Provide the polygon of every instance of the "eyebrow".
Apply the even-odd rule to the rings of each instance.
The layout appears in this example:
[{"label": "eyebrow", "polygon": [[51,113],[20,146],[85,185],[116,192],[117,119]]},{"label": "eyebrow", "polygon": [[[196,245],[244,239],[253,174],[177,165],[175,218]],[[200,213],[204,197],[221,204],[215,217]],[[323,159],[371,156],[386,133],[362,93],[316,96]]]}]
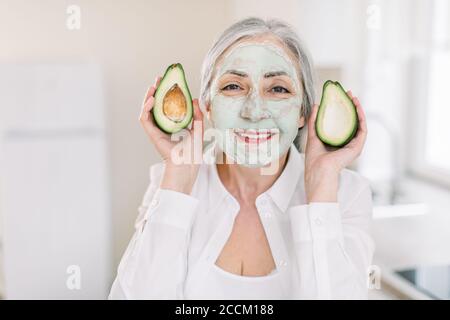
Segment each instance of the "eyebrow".
[{"label": "eyebrow", "polygon": [[288,76],[288,74],[286,72],[282,71],[275,71],[273,72],[269,72],[264,75],[265,78],[276,77],[274,76],[279,76],[283,75]]},{"label": "eyebrow", "polygon": [[235,70],[228,70],[223,74],[231,74],[236,75],[242,77],[248,77],[248,75],[246,73]]},{"label": "eyebrow", "polygon": [[[268,78],[272,77],[284,75],[287,76],[289,75],[284,71],[272,71],[274,72],[269,72],[264,75],[264,78]],[[245,73],[237,70],[228,70],[223,74],[231,74],[236,75],[242,77],[247,77],[249,76]]]}]

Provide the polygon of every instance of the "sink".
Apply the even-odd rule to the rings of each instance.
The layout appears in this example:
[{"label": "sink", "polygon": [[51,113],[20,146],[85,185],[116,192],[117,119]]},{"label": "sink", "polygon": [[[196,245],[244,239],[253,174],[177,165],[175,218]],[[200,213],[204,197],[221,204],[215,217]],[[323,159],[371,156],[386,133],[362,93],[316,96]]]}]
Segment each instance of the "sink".
[{"label": "sink", "polygon": [[425,203],[411,203],[407,204],[402,204],[380,205],[375,205],[373,208],[373,218],[376,219],[389,218],[410,216],[414,216],[426,214],[430,212],[430,206]]}]

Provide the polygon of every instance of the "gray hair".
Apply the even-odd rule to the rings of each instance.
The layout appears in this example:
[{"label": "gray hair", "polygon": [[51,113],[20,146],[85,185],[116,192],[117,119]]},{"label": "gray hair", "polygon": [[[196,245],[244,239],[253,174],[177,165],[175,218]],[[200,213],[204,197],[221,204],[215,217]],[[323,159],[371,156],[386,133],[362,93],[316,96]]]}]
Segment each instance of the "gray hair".
[{"label": "gray hair", "polygon": [[[256,17],[249,17],[235,23],[225,30],[214,42],[204,59],[201,71],[201,81],[199,102],[203,110],[205,110],[205,106],[210,103],[210,88],[215,66],[217,60],[226,49],[238,41],[245,38],[251,38],[258,35],[267,34],[272,34],[281,40],[292,52],[298,61],[300,67],[301,83],[304,94],[302,104],[302,114],[306,120],[309,118],[314,101],[314,81],[312,71],[312,62],[298,35],[291,26],[281,20],[275,19],[264,20]],[[303,128],[299,129],[297,136],[294,141],[295,146],[301,153],[304,147],[304,133],[307,129],[305,124]]]}]

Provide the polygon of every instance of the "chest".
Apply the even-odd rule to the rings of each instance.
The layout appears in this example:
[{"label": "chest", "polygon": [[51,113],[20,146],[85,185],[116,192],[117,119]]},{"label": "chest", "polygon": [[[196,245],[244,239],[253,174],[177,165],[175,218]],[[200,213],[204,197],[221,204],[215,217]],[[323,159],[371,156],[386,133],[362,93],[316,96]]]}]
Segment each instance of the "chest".
[{"label": "chest", "polygon": [[272,253],[263,225],[256,207],[249,205],[241,205],[240,210],[236,216],[232,228],[232,230],[221,251],[215,263],[224,270],[238,275],[249,276],[265,276],[275,269],[276,265]]}]

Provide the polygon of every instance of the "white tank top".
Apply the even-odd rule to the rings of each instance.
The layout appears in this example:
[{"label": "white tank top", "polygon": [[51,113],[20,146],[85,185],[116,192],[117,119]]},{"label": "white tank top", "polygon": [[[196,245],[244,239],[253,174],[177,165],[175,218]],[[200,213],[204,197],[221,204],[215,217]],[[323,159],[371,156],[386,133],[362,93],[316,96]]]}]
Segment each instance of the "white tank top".
[{"label": "white tank top", "polygon": [[224,270],[210,261],[205,261],[201,265],[200,270],[196,270],[198,274],[202,274],[201,278],[196,276],[194,281],[190,281],[185,293],[187,299],[199,299],[248,300],[285,299],[282,288],[280,274],[278,270],[276,269],[266,276],[241,276]]}]

